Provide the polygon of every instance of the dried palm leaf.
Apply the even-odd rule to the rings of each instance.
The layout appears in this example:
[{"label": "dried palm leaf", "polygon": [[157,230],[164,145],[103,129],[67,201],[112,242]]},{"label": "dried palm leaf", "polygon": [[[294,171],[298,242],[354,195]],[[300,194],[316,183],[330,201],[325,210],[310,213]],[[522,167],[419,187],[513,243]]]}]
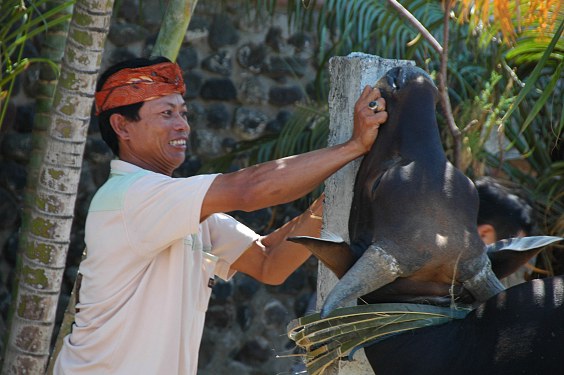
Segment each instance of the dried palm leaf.
[{"label": "dried palm leaf", "polygon": [[327,368],[342,358],[351,358],[356,349],[374,341],[384,339],[392,335],[419,328],[443,324],[455,319],[463,319],[471,309],[458,309],[416,304],[397,303],[365,305],[337,309],[328,316],[322,319],[319,313],[309,315],[293,320],[288,326],[288,336],[300,348],[304,350],[304,361],[309,374],[314,375],[322,374]]}]

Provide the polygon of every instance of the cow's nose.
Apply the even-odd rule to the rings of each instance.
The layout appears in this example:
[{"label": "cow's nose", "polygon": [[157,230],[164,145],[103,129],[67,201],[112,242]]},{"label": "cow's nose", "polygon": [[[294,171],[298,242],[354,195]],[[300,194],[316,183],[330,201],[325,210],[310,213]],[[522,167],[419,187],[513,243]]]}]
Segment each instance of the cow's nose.
[{"label": "cow's nose", "polygon": [[386,75],[388,85],[395,90],[398,90],[402,86],[400,77],[402,76],[402,69],[401,67],[397,67],[388,71]]}]

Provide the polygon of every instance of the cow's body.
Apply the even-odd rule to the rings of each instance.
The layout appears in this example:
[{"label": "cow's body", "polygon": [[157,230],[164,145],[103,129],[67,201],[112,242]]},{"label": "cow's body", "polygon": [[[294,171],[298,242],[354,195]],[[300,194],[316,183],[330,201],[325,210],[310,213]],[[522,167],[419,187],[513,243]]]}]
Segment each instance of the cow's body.
[{"label": "cow's body", "polygon": [[349,223],[350,246],[342,241],[329,241],[306,237],[289,239],[305,245],[341,279],[326,298],[320,315],[322,319],[338,306],[362,296],[362,303],[399,302],[439,304],[454,307],[461,304],[480,306],[465,318],[438,326],[417,329],[384,339],[365,348],[368,359],[377,375],[426,374],[549,374],[564,373],[564,281],[562,277],[534,281],[505,290],[497,278],[508,275],[550,243],[561,240],[561,237],[533,237],[503,241],[486,247],[477,234],[478,193],[471,181],[447,161],[443,150],[435,119],[436,88],[430,78],[422,70],[411,67],[393,68],[377,85],[386,101],[389,116],[369,154],[363,160],[356,179]]},{"label": "cow's body", "polygon": [[[356,178],[349,222],[350,249],[346,244],[342,250],[353,254],[352,264],[342,265],[345,270],[340,280],[327,297],[321,313],[325,316],[338,307],[400,279],[418,283],[437,283],[441,285],[462,285],[479,301],[483,301],[504,289],[492,270],[477,229],[478,195],[473,183],[447,160],[442,145],[436,120],[435,107],[437,99],[437,89],[430,77],[421,69],[409,66],[390,69],[376,84],[385,99],[389,115],[369,153],[363,159]],[[322,241],[301,240],[317,255],[322,259],[327,250]]]},{"label": "cow's body", "polygon": [[418,329],[397,335],[366,347],[365,353],[375,373],[379,375],[435,375],[440,374],[505,375],[564,374],[564,277],[535,280],[515,286],[500,293],[482,304],[465,318],[442,325]]}]

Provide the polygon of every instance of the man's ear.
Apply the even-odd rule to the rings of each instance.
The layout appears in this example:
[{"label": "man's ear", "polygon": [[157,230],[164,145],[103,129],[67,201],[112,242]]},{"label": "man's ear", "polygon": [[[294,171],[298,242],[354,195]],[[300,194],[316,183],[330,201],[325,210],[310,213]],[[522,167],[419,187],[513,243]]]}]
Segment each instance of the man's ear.
[{"label": "man's ear", "polygon": [[479,235],[483,241],[486,245],[493,243],[497,240],[497,235],[495,230],[493,226],[489,224],[480,224],[482,225],[478,225],[478,231]]},{"label": "man's ear", "polygon": [[118,138],[126,140],[130,138],[127,125],[129,122],[124,116],[118,113],[115,113],[110,116],[109,121],[115,133],[117,134]]}]

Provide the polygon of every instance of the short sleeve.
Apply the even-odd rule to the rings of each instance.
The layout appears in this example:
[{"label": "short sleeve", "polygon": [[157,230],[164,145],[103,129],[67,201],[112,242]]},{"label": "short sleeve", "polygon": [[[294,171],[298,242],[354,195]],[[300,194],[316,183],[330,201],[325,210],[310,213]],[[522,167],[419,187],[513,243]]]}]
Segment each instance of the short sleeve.
[{"label": "short sleeve", "polygon": [[214,214],[201,224],[205,243],[209,241],[211,247],[210,252],[219,258],[215,268],[215,274],[225,280],[229,280],[235,272],[231,267],[232,263],[236,261],[242,253],[252,245],[260,236],[251,229],[236,220],[232,217],[226,214]]},{"label": "short sleeve", "polygon": [[132,246],[143,256],[153,256],[168,246],[174,241],[191,234],[198,233],[202,203],[209,188],[217,175],[202,175],[185,178],[172,178],[161,174],[149,173],[135,181],[126,193],[123,211],[126,227],[127,235]]}]

